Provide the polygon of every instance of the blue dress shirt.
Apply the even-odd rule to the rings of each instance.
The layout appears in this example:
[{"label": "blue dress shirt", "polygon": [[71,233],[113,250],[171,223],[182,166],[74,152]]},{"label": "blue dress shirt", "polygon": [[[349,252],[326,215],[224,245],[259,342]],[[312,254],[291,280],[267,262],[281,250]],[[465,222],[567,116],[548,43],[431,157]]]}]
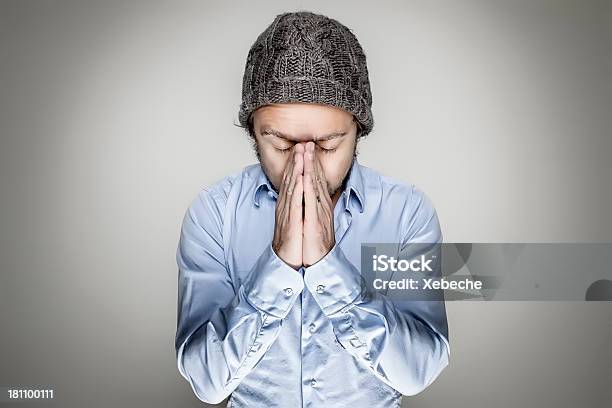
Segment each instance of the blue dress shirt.
[{"label": "blue dress shirt", "polygon": [[414,185],[400,182],[362,165],[354,158],[345,188],[334,209],[336,246],[315,265],[296,270],[283,262],[272,249],[277,195],[258,162],[201,190],[185,214],[176,256],[178,267],[178,317],[175,344],[179,372],[188,381],[197,397],[204,402],[218,403],[230,396],[227,407],[352,407],[399,407],[402,395],[415,395],[431,384],[448,364],[450,351],[444,301],[395,302],[383,295],[363,296],[360,278],[361,242],[401,243],[402,249],[408,243],[441,243],[442,236],[436,211],[427,196]]}]

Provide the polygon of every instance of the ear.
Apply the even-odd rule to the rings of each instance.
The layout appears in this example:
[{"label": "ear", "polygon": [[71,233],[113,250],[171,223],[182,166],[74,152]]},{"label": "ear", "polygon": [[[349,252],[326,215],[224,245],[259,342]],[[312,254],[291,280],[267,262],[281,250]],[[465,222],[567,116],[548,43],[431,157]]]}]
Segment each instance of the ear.
[{"label": "ear", "polygon": [[249,136],[254,140],[256,140],[254,123],[253,116],[253,114],[251,114],[247,122],[247,128]]},{"label": "ear", "polygon": [[356,140],[357,142],[360,138],[363,131],[363,129],[361,123],[357,120],[355,116],[353,114],[353,122],[356,126]]}]

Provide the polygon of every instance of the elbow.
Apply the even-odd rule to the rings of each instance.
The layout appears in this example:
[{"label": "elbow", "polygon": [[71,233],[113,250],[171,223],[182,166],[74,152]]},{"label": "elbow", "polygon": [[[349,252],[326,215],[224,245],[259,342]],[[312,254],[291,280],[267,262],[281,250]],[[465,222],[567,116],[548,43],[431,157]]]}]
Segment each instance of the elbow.
[{"label": "elbow", "polygon": [[205,389],[200,389],[196,392],[196,387],[192,387],[197,398],[206,403],[211,404],[219,404],[227,398],[229,394],[226,394],[224,390],[212,389],[209,388]]},{"label": "elbow", "polygon": [[188,373],[182,373],[184,378],[187,380],[191,387],[195,396],[202,401],[209,404],[219,404],[228,397],[230,393],[222,386],[215,386],[213,381],[208,378],[193,379]]},{"label": "elbow", "polygon": [[190,385],[195,396],[202,401],[209,404],[218,404],[228,397],[231,392],[226,389],[223,384],[218,381],[215,381],[207,371],[208,370],[196,370],[193,376],[194,371],[185,366],[182,353],[179,353],[178,362],[179,373],[185,378]]},{"label": "elbow", "polygon": [[427,388],[438,378],[441,373],[449,364],[449,352],[445,345],[441,349],[440,353],[434,358],[432,358],[427,362],[429,363],[422,366],[418,373],[409,384],[405,384],[403,388],[400,392],[406,396],[413,396],[419,394]]}]

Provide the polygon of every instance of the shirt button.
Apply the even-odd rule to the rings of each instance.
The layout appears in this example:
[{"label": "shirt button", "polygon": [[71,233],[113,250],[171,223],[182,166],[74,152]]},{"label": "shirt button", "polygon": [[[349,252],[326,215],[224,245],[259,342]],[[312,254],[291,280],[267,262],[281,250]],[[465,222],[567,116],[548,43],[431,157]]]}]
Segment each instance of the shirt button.
[{"label": "shirt button", "polygon": [[311,333],[315,331],[316,327],[317,326],[313,323],[312,322],[309,326],[309,330]]},{"label": "shirt button", "polygon": [[325,286],[321,284],[317,286],[316,291],[316,292],[320,294],[324,293],[325,289]]},{"label": "shirt button", "polygon": [[251,355],[255,353],[261,348],[261,344],[259,342],[258,344],[254,344],[252,348],[249,350],[248,354]]},{"label": "shirt button", "polygon": [[269,192],[267,194],[270,196],[268,197],[273,197],[274,195],[275,194],[271,191],[267,191]]},{"label": "shirt button", "polygon": [[284,292],[287,297],[290,297],[293,293],[293,289],[291,288],[286,288],[285,287]]},{"label": "shirt button", "polygon": [[361,347],[363,345],[360,340],[356,337],[354,337],[349,340],[349,341],[352,346],[358,348],[356,347]]},{"label": "shirt button", "polygon": [[312,386],[310,387],[315,387],[317,385],[317,381],[315,379],[311,379],[310,385]]}]

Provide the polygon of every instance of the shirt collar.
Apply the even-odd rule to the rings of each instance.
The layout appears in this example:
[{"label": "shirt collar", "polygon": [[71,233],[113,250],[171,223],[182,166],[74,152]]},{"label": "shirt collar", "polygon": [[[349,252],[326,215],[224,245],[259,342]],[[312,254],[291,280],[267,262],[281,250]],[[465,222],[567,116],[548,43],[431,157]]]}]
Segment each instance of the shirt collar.
[{"label": "shirt collar", "polygon": [[253,201],[255,206],[260,207],[260,191],[267,189],[268,190],[268,194],[272,195],[277,196],[277,194],[274,190],[271,183],[263,170],[261,164],[256,166],[257,173],[255,179],[255,185],[253,195]]},{"label": "shirt collar", "polygon": [[358,205],[360,213],[363,213],[365,208],[365,191],[364,180],[362,172],[362,167],[355,156],[350,170],[349,177],[346,183],[345,194],[345,207],[348,211],[351,196],[354,196]]},{"label": "shirt collar", "polygon": [[[346,184],[345,189],[344,201],[345,209],[350,210],[349,206],[350,202],[351,196],[355,197],[355,200],[358,205],[359,211],[363,213],[365,206],[365,194],[364,183],[361,166],[356,157],[354,157]],[[259,207],[260,203],[260,196],[265,189],[269,195],[277,197],[278,195],[272,186],[270,181],[263,170],[260,163],[257,167],[258,171],[256,178],[256,182],[253,194],[253,202],[255,206]]]}]

